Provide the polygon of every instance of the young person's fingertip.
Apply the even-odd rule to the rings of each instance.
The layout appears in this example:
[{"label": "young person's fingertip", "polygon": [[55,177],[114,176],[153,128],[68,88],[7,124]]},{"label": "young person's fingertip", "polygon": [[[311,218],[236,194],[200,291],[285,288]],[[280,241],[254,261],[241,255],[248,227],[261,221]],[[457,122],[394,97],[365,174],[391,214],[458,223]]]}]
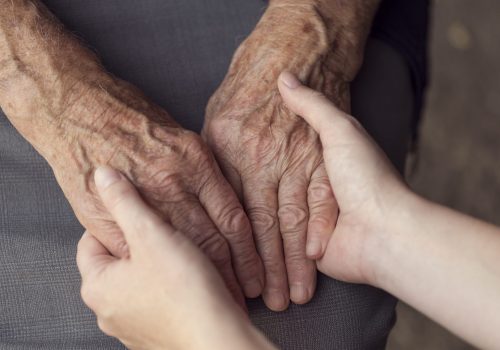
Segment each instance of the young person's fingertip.
[{"label": "young person's fingertip", "polygon": [[113,184],[122,179],[122,175],[116,170],[108,166],[101,166],[95,170],[94,177],[95,183],[98,189],[104,190]]},{"label": "young person's fingertip", "polygon": [[294,89],[302,85],[300,81],[298,80],[296,76],[291,73],[287,71],[283,71],[280,75],[280,80],[283,84],[286,87],[290,89]]}]

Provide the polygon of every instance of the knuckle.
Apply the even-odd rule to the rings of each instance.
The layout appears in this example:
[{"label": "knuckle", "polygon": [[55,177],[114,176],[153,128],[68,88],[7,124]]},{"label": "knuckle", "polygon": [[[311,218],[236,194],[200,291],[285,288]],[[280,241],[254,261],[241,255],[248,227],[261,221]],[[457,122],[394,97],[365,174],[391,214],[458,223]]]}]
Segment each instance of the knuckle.
[{"label": "knuckle", "polygon": [[310,219],[309,226],[311,229],[311,234],[315,234],[320,233],[317,231],[325,231],[331,229],[333,229],[334,223],[334,215],[326,215],[326,213],[317,213],[313,215],[312,215]]},{"label": "knuckle", "polygon": [[184,192],[184,182],[181,174],[174,172],[169,169],[161,169],[154,173],[154,174],[150,179],[151,183],[155,184],[156,191],[147,191],[150,192],[160,192],[164,195],[166,193],[170,195],[176,195]]},{"label": "knuckle", "polygon": [[213,234],[206,237],[199,245],[200,249],[206,253],[214,263],[218,266],[227,264],[231,262],[230,252],[226,240],[217,234]]},{"label": "knuckle", "polygon": [[213,118],[210,123],[210,137],[211,143],[218,145],[223,144],[227,140],[229,135],[227,131],[234,128],[235,123],[232,119],[228,118]]},{"label": "knuckle", "polygon": [[97,291],[88,283],[84,282],[81,287],[80,291],[81,297],[85,304],[91,309],[95,312],[97,312],[99,308],[99,300]]},{"label": "knuckle", "polygon": [[207,154],[208,150],[205,144],[200,136],[193,132],[186,132],[183,137],[182,141],[184,152],[188,155],[194,155]]},{"label": "knuckle", "polygon": [[286,204],[288,205],[281,206],[278,211],[278,215],[280,223],[280,227],[282,231],[282,234],[293,233],[300,231],[306,222],[308,218],[308,211],[304,208],[297,205],[291,204]]},{"label": "knuckle", "polygon": [[245,212],[241,207],[237,206],[231,208],[227,210],[221,215],[220,220],[222,226],[222,230],[226,233],[232,236],[234,235],[238,236],[242,234],[246,233],[250,231],[249,222]]},{"label": "knuckle", "polygon": [[330,183],[327,177],[316,180],[313,184],[311,184],[308,190],[308,195],[311,201],[314,202],[323,201],[328,200],[333,198],[333,191],[331,187]]},{"label": "knuckle", "polygon": [[265,234],[256,236],[256,240],[258,244],[259,253],[263,261],[267,263],[270,262],[275,262],[283,257],[282,253],[280,237],[273,234]]},{"label": "knuckle", "polygon": [[110,250],[115,254],[122,258],[127,256],[129,252],[128,245],[123,235],[121,234],[116,234],[116,238],[110,244]]},{"label": "knuckle", "polygon": [[110,220],[102,220],[93,232],[95,232],[95,237],[111,252],[115,255],[117,255],[120,257],[125,257],[128,253],[128,246],[124,236],[121,230],[114,221]]},{"label": "knuckle", "polygon": [[287,280],[286,267],[282,261],[279,265],[274,261],[269,260],[265,262],[266,278],[266,287],[271,287],[286,288]]},{"label": "knuckle", "polygon": [[277,220],[276,216],[267,209],[262,207],[254,207],[248,209],[248,213],[251,221],[254,226],[255,233],[259,234],[263,234],[267,233],[271,231],[275,228],[277,224]]},{"label": "knuckle", "polygon": [[305,254],[305,247],[303,247],[304,249],[299,249],[298,245],[292,248],[288,248],[286,251],[286,261],[287,265],[293,265],[293,270],[295,274],[298,274],[302,271],[306,269],[307,261],[306,255]]},{"label": "knuckle", "polygon": [[111,327],[108,322],[101,317],[98,317],[97,320],[97,324],[99,329],[104,333],[109,336],[112,336],[113,334],[112,328]]},{"label": "knuckle", "polygon": [[282,281],[286,279],[286,274],[284,262],[283,258],[281,256],[281,260],[278,260],[277,258],[269,256],[264,256],[266,257],[262,257],[263,263],[265,267],[266,276],[272,275],[273,276],[272,280],[277,279],[278,281]]},{"label": "knuckle", "polygon": [[248,251],[243,253],[242,255],[238,257],[237,262],[238,262],[237,266],[239,271],[243,271],[249,276],[253,276],[258,275],[261,269],[261,264],[258,257],[254,252],[253,247],[252,249],[248,249]]},{"label": "knuckle", "polygon": [[97,316],[103,323],[108,329],[109,331],[109,325],[111,325],[116,318],[117,314],[115,308],[111,303],[107,302],[102,304],[100,308],[95,312]]},{"label": "knuckle", "polygon": [[77,254],[81,252],[84,247],[85,243],[83,238],[82,238],[78,241],[77,246]]}]

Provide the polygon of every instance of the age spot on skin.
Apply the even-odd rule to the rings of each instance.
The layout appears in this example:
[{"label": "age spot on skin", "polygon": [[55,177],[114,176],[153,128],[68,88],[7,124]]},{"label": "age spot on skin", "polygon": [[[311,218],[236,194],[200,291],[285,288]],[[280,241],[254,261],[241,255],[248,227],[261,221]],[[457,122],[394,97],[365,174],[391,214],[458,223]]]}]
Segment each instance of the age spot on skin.
[{"label": "age spot on skin", "polygon": [[313,31],[314,29],[313,25],[309,22],[306,22],[303,27],[302,29],[303,33],[307,34]]}]

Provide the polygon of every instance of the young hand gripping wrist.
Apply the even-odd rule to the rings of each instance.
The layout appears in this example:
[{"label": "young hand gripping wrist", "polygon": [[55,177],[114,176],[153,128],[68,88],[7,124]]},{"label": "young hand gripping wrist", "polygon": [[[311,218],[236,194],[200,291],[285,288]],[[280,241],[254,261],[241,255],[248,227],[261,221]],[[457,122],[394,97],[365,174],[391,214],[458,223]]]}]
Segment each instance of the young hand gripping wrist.
[{"label": "young hand gripping wrist", "polygon": [[108,167],[97,169],[95,176],[96,187],[103,202],[122,231],[127,242],[129,254],[125,259],[112,256],[100,242],[89,233],[84,234],[78,246],[77,261],[82,277],[82,299],[96,314],[99,326],[103,332],[118,339],[130,349],[273,349],[272,345],[254,328],[229,293],[221,277],[205,255],[183,234],[175,230],[151,209],[142,199],[132,184],[120,173]]},{"label": "young hand gripping wrist", "polygon": [[325,255],[317,261],[318,269],[329,276],[350,282],[371,284],[384,289],[410,304],[452,331],[480,348],[495,349],[500,347],[500,235],[500,229],[422,199],[410,191],[381,150],[354,118],[340,111],[323,95],[304,86],[293,76],[283,72],[278,83],[281,94],[288,108],[305,119],[320,134],[327,171],[333,191],[339,206],[339,216],[335,229],[330,237],[324,237],[322,244],[327,246]]}]

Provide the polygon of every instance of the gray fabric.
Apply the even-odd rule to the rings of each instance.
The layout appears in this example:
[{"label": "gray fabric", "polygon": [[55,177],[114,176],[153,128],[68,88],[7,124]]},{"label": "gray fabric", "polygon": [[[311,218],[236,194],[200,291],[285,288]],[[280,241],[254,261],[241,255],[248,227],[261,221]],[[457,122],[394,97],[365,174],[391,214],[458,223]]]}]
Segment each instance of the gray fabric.
[{"label": "gray fabric", "polygon": [[[93,314],[80,302],[79,289],[80,280],[75,263],[76,245],[83,231],[57,185],[47,164],[12,127],[4,115],[0,113],[0,349],[120,349],[122,345],[98,331]],[[259,0],[106,0],[48,0],[47,4],[62,21],[98,51],[108,69],[117,75],[136,84],[158,103],[166,108],[185,126],[194,130],[201,129],[206,102],[223,77],[235,48],[254,26],[265,5]],[[346,284],[319,276],[317,296],[306,306],[291,306],[287,312],[275,313],[268,311],[260,300],[249,301],[252,320],[273,340],[284,349],[376,349],[384,347],[387,335],[393,323],[395,300],[383,292],[370,287]],[[353,109],[401,168],[404,157],[412,112],[413,94],[407,66],[399,55],[383,43],[372,41],[369,46],[366,63],[353,89]]]}]

